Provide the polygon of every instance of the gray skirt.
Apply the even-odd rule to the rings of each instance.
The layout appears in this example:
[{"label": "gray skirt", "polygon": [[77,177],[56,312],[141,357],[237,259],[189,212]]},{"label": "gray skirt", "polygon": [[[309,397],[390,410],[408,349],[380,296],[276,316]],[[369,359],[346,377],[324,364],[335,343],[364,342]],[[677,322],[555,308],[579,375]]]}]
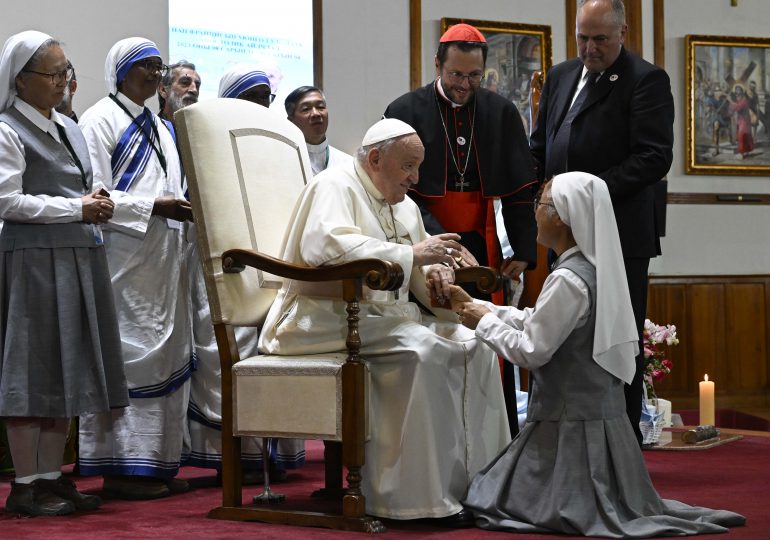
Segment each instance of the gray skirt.
[{"label": "gray skirt", "polygon": [[510,446],[475,477],[463,502],[473,513],[480,528],[525,533],[549,533],[616,538],[642,538],[727,532],[728,528],[745,524],[745,517],[729,511],[692,506],[676,501],[661,499],[652,484],[642,454],[627,418],[625,414],[614,418],[590,420],[529,421]]},{"label": "gray skirt", "polygon": [[71,417],[86,413],[100,412],[128,405],[128,395],[123,367],[120,338],[105,250],[101,247],[30,248],[0,253],[0,383],[0,417]]}]

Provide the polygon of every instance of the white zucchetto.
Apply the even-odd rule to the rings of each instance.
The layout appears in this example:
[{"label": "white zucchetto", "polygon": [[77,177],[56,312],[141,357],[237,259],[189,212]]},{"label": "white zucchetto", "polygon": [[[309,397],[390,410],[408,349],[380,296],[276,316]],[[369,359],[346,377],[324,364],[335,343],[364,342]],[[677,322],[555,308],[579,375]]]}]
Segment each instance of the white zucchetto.
[{"label": "white zucchetto", "polygon": [[402,136],[416,133],[415,129],[408,124],[400,120],[391,118],[387,118],[379,121],[369,128],[363,138],[361,146],[365,147],[387,140]]}]

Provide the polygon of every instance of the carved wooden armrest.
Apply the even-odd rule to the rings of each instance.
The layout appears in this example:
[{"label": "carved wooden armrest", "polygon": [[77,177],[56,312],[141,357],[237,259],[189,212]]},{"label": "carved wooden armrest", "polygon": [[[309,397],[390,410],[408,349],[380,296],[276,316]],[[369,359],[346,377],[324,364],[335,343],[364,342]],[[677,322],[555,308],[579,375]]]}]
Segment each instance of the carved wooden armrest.
[{"label": "carved wooden armrest", "polygon": [[228,273],[237,273],[243,271],[247,265],[281,277],[299,281],[314,282],[361,279],[367,287],[374,290],[393,291],[398,290],[403,282],[404,274],[401,266],[397,263],[372,258],[359,260],[341,264],[319,267],[308,267],[292,264],[262,253],[253,250],[243,249],[233,249],[225,251],[222,255],[223,272]]},{"label": "carved wooden armrest", "polygon": [[484,266],[471,266],[459,268],[455,270],[455,283],[475,283],[479,291],[486,294],[490,294],[496,292],[501,288],[503,283],[501,274],[496,270],[492,268]]}]

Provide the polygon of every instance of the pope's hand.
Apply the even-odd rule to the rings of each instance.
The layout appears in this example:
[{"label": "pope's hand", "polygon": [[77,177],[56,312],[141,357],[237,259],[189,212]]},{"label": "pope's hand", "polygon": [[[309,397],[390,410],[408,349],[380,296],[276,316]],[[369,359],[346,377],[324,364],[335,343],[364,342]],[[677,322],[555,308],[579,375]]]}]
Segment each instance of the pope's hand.
[{"label": "pope's hand", "polygon": [[445,263],[451,266],[455,266],[455,257],[460,257],[464,248],[459,242],[460,236],[454,233],[443,233],[429,238],[412,246],[414,264],[420,266]]},{"label": "pope's hand", "polygon": [[450,297],[450,289],[451,285],[454,281],[454,272],[453,268],[442,264],[437,264],[429,267],[427,274],[427,284],[429,291],[434,291],[438,300],[440,301]]}]

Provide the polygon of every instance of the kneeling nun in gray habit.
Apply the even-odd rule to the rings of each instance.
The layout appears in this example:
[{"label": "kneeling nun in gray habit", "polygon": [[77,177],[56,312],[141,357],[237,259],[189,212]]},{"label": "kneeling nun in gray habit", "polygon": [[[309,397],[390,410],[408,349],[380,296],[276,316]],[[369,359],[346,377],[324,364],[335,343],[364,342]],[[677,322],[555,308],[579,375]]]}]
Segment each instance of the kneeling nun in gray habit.
[{"label": "kneeling nun in gray habit", "polygon": [[513,531],[632,538],[726,532],[726,527],[744,525],[745,517],[731,512],[690,506],[677,501],[661,499],[652,484],[634,434],[626,416],[623,385],[633,378],[637,338],[614,214],[605,182],[587,173],[573,172],[556,176],[545,188],[541,200],[535,200],[539,242],[553,249],[558,256],[534,308],[520,310],[472,300],[458,288],[453,288],[453,304],[463,324],[475,329],[476,336],[513,363],[531,370],[532,392],[527,421],[519,436],[473,479],[463,504],[472,511],[480,528]]}]

